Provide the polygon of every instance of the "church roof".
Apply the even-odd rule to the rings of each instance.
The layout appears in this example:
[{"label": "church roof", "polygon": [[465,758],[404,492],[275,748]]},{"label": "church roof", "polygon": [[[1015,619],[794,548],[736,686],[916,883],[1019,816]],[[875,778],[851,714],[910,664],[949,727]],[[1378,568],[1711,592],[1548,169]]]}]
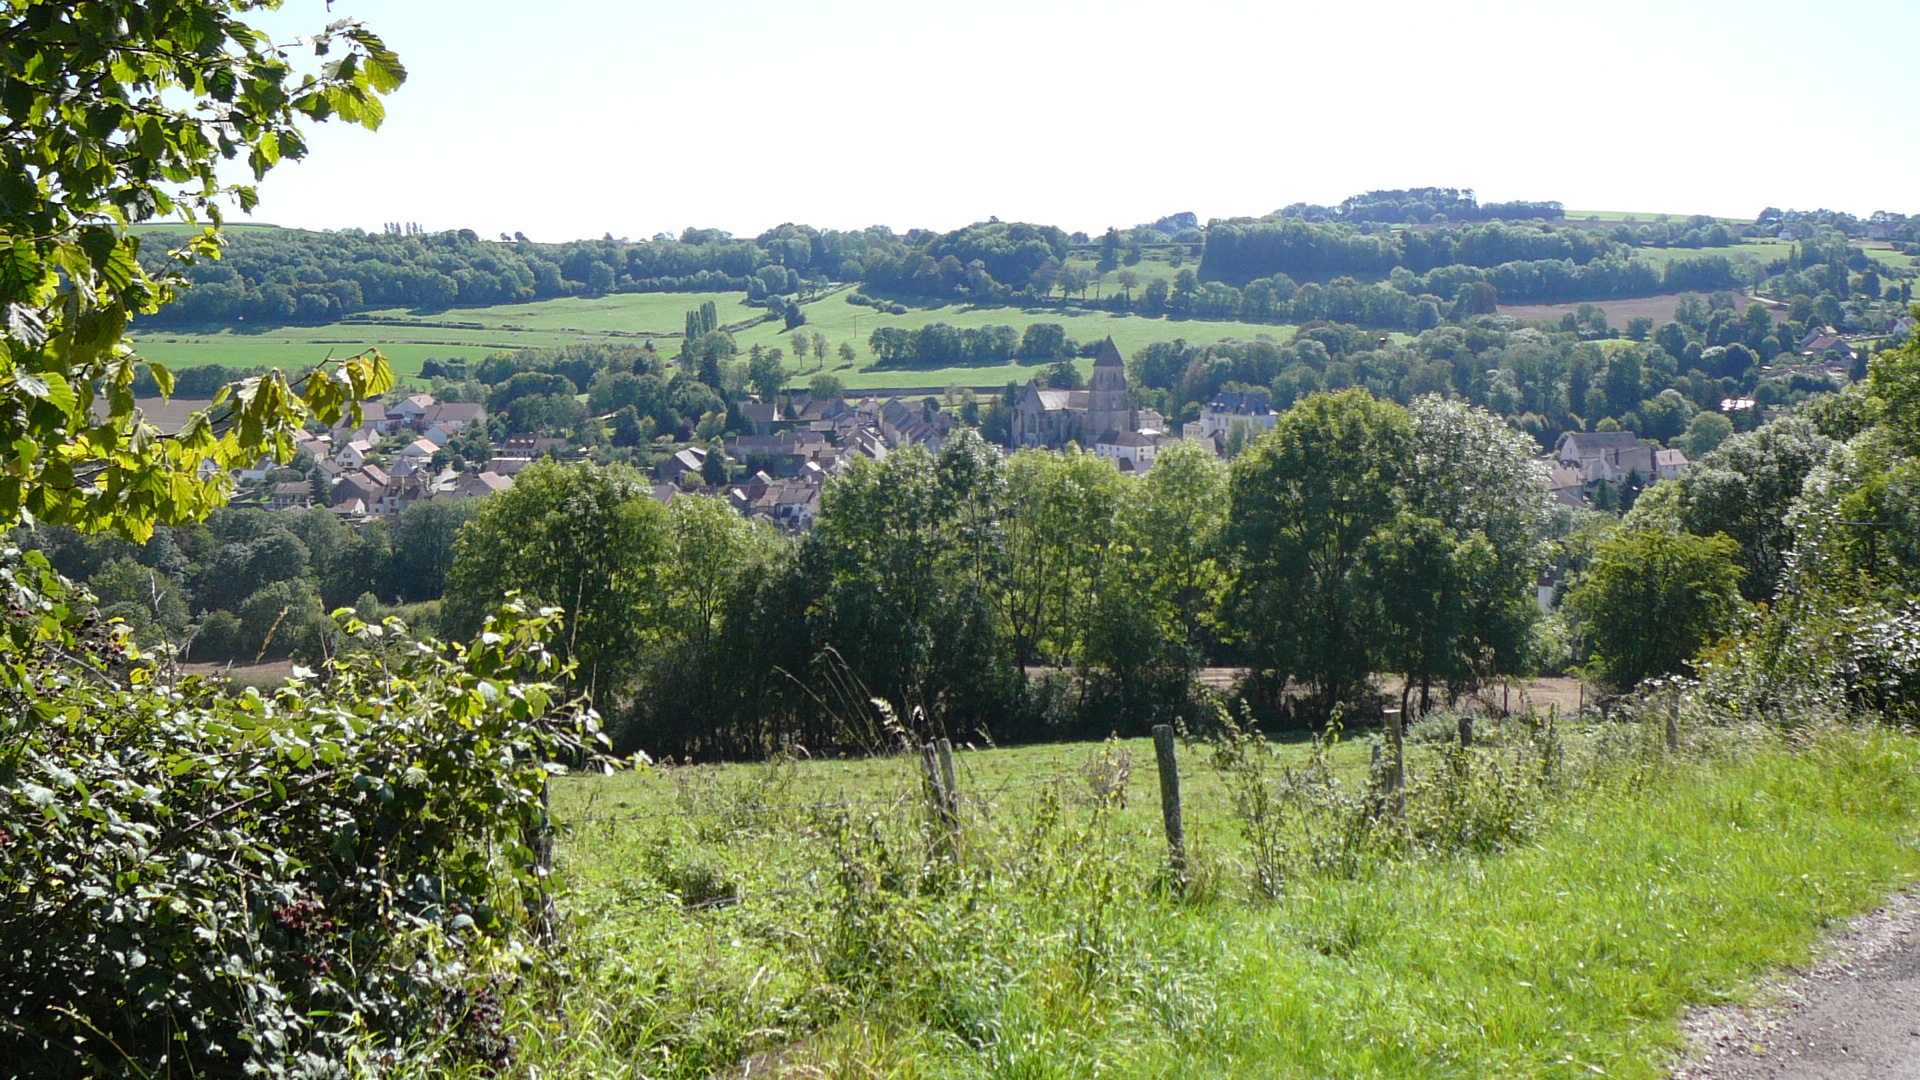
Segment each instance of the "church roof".
[{"label": "church roof", "polygon": [[1095,360],[1095,367],[1112,366],[1124,366],[1124,361],[1110,334],[1096,349],[1094,356]]}]

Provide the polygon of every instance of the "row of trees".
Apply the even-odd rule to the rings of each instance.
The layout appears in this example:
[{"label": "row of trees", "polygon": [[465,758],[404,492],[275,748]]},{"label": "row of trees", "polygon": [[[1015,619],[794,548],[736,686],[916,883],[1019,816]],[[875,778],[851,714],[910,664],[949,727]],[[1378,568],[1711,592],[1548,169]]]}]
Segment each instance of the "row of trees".
[{"label": "row of trees", "polygon": [[[1434,327],[1405,345],[1384,340],[1375,332],[1344,324],[1306,325],[1285,342],[1266,337],[1201,345],[1179,340],[1152,343],[1129,359],[1129,376],[1137,398],[1178,422],[1194,419],[1205,402],[1222,390],[1258,391],[1281,409],[1315,392],[1361,386],[1381,398],[1406,403],[1432,392],[1457,396],[1501,416],[1536,438],[1544,450],[1565,431],[1617,427],[1703,454],[1733,427],[1718,411],[1724,397],[1754,396],[1765,404],[1787,404],[1834,388],[1826,379],[1762,379],[1761,357],[1777,354],[1797,331],[1791,323],[1776,329],[1764,309],[1735,310],[1730,296],[1685,300],[1676,320],[1653,330],[1630,328],[1646,340],[1600,346],[1582,326],[1552,330],[1518,327],[1498,316]],[[1675,442],[1694,435],[1697,423],[1710,442]]]},{"label": "row of trees", "polygon": [[414,504],[395,519],[350,527],[324,508],[290,511],[226,506],[197,524],[158,528],[144,544],[57,527],[15,530],[9,542],[45,554],[56,571],[91,588],[105,616],[123,620],[141,645],[170,644],[194,662],[248,662],[295,655],[314,660],[339,650],[338,629],[326,614],[335,608],[358,605],[369,618],[398,609],[424,633],[438,630],[438,603],[452,566],[455,537],[477,507],[473,500],[429,500]]},{"label": "row of trees", "polygon": [[938,321],[918,328],[880,327],[869,336],[868,347],[879,364],[888,366],[933,367],[964,365],[1001,365],[1016,359],[1038,361],[1053,360],[1078,354],[1078,344],[1068,337],[1062,324],[1049,322],[1031,323],[1020,333],[1010,326],[956,327]]},{"label": "row of trees", "polygon": [[1526,439],[1483,411],[1433,397],[1409,409],[1353,391],[1304,402],[1230,469],[1196,444],[1172,446],[1140,480],[1085,452],[1022,451],[1005,457],[967,430],[935,454],[915,448],[856,464],[828,487],[815,530],[794,542],[742,520],[720,501],[684,496],[661,508],[640,477],[617,468],[534,466],[461,533],[446,605],[447,626],[459,634],[511,589],[578,612],[569,640],[585,686],[622,717],[626,744],[676,752],[751,753],[795,739],[815,746],[845,739],[848,721],[872,720],[868,697],[924,709],[949,729],[1007,740],[1131,729],[1184,710],[1191,676],[1202,663],[1247,660],[1263,671],[1269,709],[1296,708],[1280,691],[1290,680],[1312,687],[1312,710],[1356,699],[1370,671],[1409,670],[1424,690],[1457,692],[1524,665],[1547,494]]}]

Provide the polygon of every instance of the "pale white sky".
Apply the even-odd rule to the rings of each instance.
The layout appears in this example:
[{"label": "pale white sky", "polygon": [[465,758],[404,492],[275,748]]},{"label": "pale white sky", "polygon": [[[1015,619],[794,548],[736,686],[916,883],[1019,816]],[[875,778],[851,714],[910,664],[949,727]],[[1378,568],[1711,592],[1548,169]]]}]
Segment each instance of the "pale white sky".
[{"label": "pale white sky", "polygon": [[360,16],[395,48],[411,73],[377,134],[329,125],[316,132],[309,158],[270,175],[255,219],[312,228],[377,227],[391,219],[555,241],[609,233],[636,239],[697,224],[747,235],[788,220],[828,227],[952,228],[993,215],[1094,231],[1188,209],[1206,217],[1263,214],[1295,201],[1332,203],[1363,189],[1435,184],[1474,187],[1483,199],[1560,198],[1571,208],[1751,216],[1764,206],[1920,213],[1920,153],[1909,120],[1920,94],[1920,4],[1909,0],[1486,0],[1342,3],[1100,0],[866,0],[658,2],[654,0],[334,0],[293,0],[257,20],[287,38],[341,16]]}]

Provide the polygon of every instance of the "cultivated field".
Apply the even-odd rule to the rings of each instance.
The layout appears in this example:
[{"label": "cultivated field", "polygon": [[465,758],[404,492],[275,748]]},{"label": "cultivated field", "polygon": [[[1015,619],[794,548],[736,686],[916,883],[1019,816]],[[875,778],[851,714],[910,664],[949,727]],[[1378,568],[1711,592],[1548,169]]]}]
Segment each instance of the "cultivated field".
[{"label": "cultivated field", "polygon": [[1471,751],[1450,744],[1451,721],[1415,728],[1405,816],[1381,800],[1365,733],[1332,744],[1192,743],[1179,748],[1188,859],[1184,890],[1170,872],[1153,749],[1144,739],[998,750],[962,744],[957,754],[957,813],[950,828],[930,802],[917,754],[882,754],[858,760],[661,768],[556,782],[553,806],[565,828],[558,859],[573,978],[552,993],[560,1015],[524,1016],[526,1061],[543,1076],[1184,1077],[1659,1077],[1681,1038],[1677,1019],[1690,1004],[1729,1000],[1777,964],[1800,962],[1823,925],[1863,909],[1920,870],[1912,838],[1920,795],[1920,744],[1908,737],[1840,730],[1796,736],[1792,747],[1763,732],[1683,723],[1680,752],[1664,750],[1660,723],[1589,725],[1483,722]]},{"label": "cultivated field", "polygon": [[[1649,297],[1595,301],[1589,302],[1606,312],[1609,326],[1624,329],[1632,317],[1651,317],[1657,326],[1673,320],[1679,298],[1673,294]],[[1562,304],[1531,304],[1523,305],[1501,304],[1498,310],[1501,314],[1524,320],[1559,320],[1568,314],[1576,314],[1585,303],[1577,302]]]}]

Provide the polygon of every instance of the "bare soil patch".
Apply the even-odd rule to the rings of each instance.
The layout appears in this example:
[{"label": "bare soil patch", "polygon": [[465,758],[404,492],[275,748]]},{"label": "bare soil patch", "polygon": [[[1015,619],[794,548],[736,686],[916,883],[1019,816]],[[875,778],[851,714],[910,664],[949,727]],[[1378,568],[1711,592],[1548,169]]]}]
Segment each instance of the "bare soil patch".
[{"label": "bare soil patch", "polygon": [[1920,1077],[1920,884],[1890,898],[1884,906],[1853,921],[1818,950],[1811,968],[1762,986],[1749,1005],[1701,1008],[1684,1019],[1690,1050],[1673,1074],[1674,1080],[1855,1080]]},{"label": "bare soil patch", "polygon": [[292,677],[293,660],[278,660],[252,665],[209,663],[191,663],[182,665],[182,673],[229,679],[237,684],[260,686],[278,686]]},{"label": "bare soil patch", "polygon": [[[1678,295],[1662,295],[1649,297],[1596,301],[1592,303],[1606,312],[1610,326],[1624,329],[1631,319],[1642,316],[1652,318],[1656,326],[1672,321],[1678,305]],[[1568,314],[1577,314],[1583,303],[1557,304],[1499,305],[1499,313],[1516,319],[1558,321]]]}]

